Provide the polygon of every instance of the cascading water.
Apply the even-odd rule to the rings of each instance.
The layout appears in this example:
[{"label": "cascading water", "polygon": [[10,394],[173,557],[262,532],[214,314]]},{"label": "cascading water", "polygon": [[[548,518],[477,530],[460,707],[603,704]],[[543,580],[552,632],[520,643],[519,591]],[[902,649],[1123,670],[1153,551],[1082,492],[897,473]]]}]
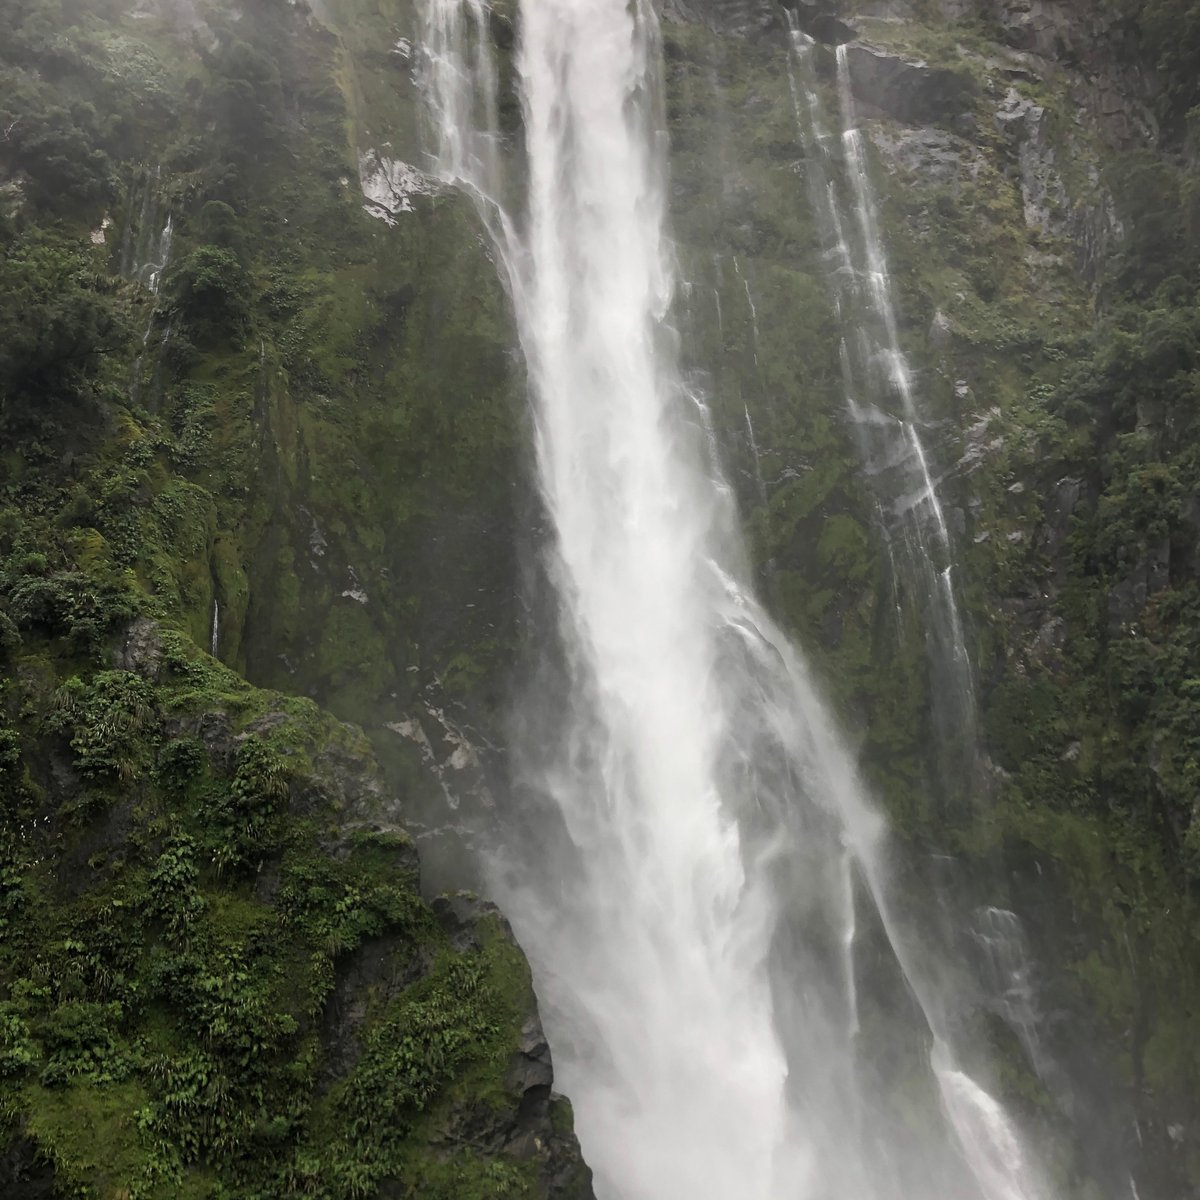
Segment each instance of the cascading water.
[{"label": "cascading water", "polygon": [[974,680],[954,587],[951,539],[944,510],[921,436],[922,418],[916,402],[910,367],[901,349],[889,275],[866,157],[863,131],[857,126],[845,46],[836,51],[841,136],[835,139],[819,93],[813,57],[817,46],[791,19],[789,71],[798,129],[807,154],[809,199],[824,237],[836,310],[854,331],[842,344],[842,368],[848,408],[867,470],[887,510],[884,526],[891,554],[898,548],[930,650],[935,712],[943,749],[951,749],[947,773],[958,788],[971,780],[976,738]]},{"label": "cascading water", "polygon": [[[144,190],[136,232],[132,218],[127,222],[122,255],[122,272],[143,284],[154,297],[158,295],[164,275],[170,264],[174,238],[174,216],[168,213],[161,231],[155,232],[159,209],[157,191],[162,169],[157,167],[153,174],[148,174],[142,184]],[[142,341],[142,347],[133,364],[130,386],[131,401],[141,404],[146,357],[151,353],[151,344],[159,314],[157,308],[151,307]],[[172,324],[168,322],[154,351],[154,367],[151,390],[153,403],[159,398],[163,360],[172,335]]]},{"label": "cascading water", "polygon": [[174,235],[174,226],[173,215],[168,215],[165,225],[159,235],[152,259],[145,265],[146,283],[151,293],[157,295],[159,291],[163,275],[169,264]]},{"label": "cascading water", "polygon": [[[529,371],[541,492],[555,532],[546,567],[557,596],[563,686],[549,704],[533,705],[523,735],[526,804],[494,851],[492,882],[533,962],[561,1085],[575,1103],[579,1133],[603,1200],[901,1200],[1038,1200],[1045,1195],[1012,1120],[958,1060],[962,1007],[946,974],[897,915],[884,862],[884,832],[802,661],[750,593],[731,496],[711,450],[705,400],[680,379],[669,315],[676,283],[665,215],[665,149],[657,22],[651,0],[539,0],[522,5],[517,71],[525,112],[526,204],[508,212],[488,10],[481,0],[426,0],[426,79],[439,133],[439,173],[474,196],[506,273]],[[889,1107],[869,1046],[893,1039],[918,1047],[921,1136]],[[870,941],[869,987],[863,988],[862,940]]]}]

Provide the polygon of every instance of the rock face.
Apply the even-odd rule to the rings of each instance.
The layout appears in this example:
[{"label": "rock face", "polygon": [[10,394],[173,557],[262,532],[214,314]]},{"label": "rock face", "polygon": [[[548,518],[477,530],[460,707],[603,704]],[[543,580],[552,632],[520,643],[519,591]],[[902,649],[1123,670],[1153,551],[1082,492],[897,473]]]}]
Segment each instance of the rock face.
[{"label": "rock face", "polygon": [[[842,385],[839,340],[857,333],[828,303],[835,238],[814,219],[813,176],[849,192],[837,166],[840,121],[832,57],[820,46],[808,51],[827,155],[805,140],[805,112],[793,106],[786,30],[738,15],[739,38],[704,4],[669,10],[696,22],[668,40],[677,232],[688,285],[685,343],[697,345],[695,372],[744,511],[764,590],[775,611],[825,670],[827,687],[859,736],[860,755],[911,854],[909,899],[918,902],[922,856],[951,858],[975,904],[1021,914],[1043,1006],[1042,1074],[1018,1049],[1020,1027],[995,1030],[1002,1059],[1041,1101],[1010,1100],[1071,1159],[1054,1194],[1125,1197],[1132,1177],[1140,1195],[1175,1200],[1198,1186],[1187,1148],[1200,1121],[1200,1072],[1183,1047],[1200,1036],[1193,1013],[1200,960],[1190,949],[1197,848],[1195,746],[1200,640],[1192,633],[1198,562],[1194,410],[1200,241],[1193,206],[1200,178],[1164,119],[1163,66],[1147,62],[1146,12],[1182,7],[1012,0],[879,1],[838,7],[838,18],[858,36],[843,45],[858,119],[870,141],[869,172],[922,432],[951,535],[953,567],[976,674],[982,763],[978,821],[961,782],[937,800],[936,731],[916,712],[937,686],[885,513],[873,513]],[[852,241],[858,216],[842,194],[842,232]],[[731,99],[723,105],[704,92],[723,86]]]},{"label": "rock face", "polygon": [[[569,1103],[557,1095],[527,963],[495,908],[461,896],[430,904],[410,823],[421,799],[488,791],[469,716],[495,704],[484,684],[511,644],[521,391],[502,290],[464,201],[439,193],[410,163],[425,161],[411,52],[419,13],[404,0],[374,6],[162,0],[59,12],[55,89],[38,68],[49,4],[18,5],[0,43],[0,72],[73,153],[46,160],[32,139],[15,159],[0,122],[0,271],[8,283],[11,247],[34,245],[76,283],[80,312],[119,342],[43,392],[37,371],[18,378],[6,332],[0,415],[4,443],[29,446],[46,471],[0,463],[0,926],[0,1194],[17,1200],[85,1194],[171,1200],[179,1194],[393,1196],[406,1200],[591,1199]],[[432,754],[392,731],[420,711]],[[130,381],[149,345],[159,358],[136,397]],[[336,718],[359,718],[378,736],[385,774],[366,736]],[[34,297],[51,281],[18,251]],[[166,83],[184,68],[191,82],[186,99]],[[50,172],[78,167],[74,193]],[[109,136],[136,109],[136,135]],[[37,309],[16,319],[45,331]]]},{"label": "rock face", "polygon": [[846,52],[854,95],[867,113],[880,112],[906,124],[955,126],[964,122],[977,88],[971,77],[959,71],[931,66],[922,60],[912,61],[877,47],[856,42],[849,45]]},{"label": "rock face", "polygon": [[764,0],[662,0],[663,13],[667,18],[704,24],[713,31],[728,35],[741,36],[760,34],[770,30],[784,28],[782,13],[779,7]]},{"label": "rock face", "polygon": [[[567,1100],[553,1091],[554,1076],[551,1054],[532,993],[521,1021],[519,1038],[504,1075],[504,1087],[517,1101],[515,1113],[499,1111],[491,1104],[478,1104],[455,1115],[456,1127],[448,1136],[468,1138],[473,1144],[488,1146],[495,1155],[508,1155],[535,1166],[547,1200],[592,1200],[591,1174],[579,1159],[578,1145],[570,1129],[570,1107]],[[461,893],[436,899],[432,908],[456,951],[480,950],[496,930],[517,950],[510,926],[496,907],[469,894]]]},{"label": "rock face", "polygon": [[959,11],[972,12],[998,23],[1007,46],[1059,65],[1072,74],[1072,93],[1120,145],[1143,143],[1154,136],[1156,123],[1147,104],[1149,93],[1145,76],[1130,64],[1138,62],[1135,32],[1128,18],[1115,8],[1093,2],[1078,4],[1057,0],[987,0]]},{"label": "rock face", "polygon": [[[34,226],[85,313],[118,303],[129,346],[96,355],[77,393],[38,394],[18,420],[0,405],[0,444],[29,445],[30,462],[0,455],[0,789],[18,858],[0,871],[6,957],[0,965],[0,1191],[23,1199],[93,1187],[165,1200],[222,1153],[213,1131],[236,1129],[238,1162],[349,1179],[369,1161],[376,1193],[425,1200],[489,1200],[503,1190],[570,1199],[590,1191],[520,957],[499,914],[459,894],[430,904],[417,883],[417,841],[436,890],[463,868],[434,838],[505,798],[504,708],[522,644],[541,635],[522,604],[523,541],[540,537],[526,469],[524,386],[511,316],[470,203],[428,184],[419,87],[421,20],[412,1],[138,0],[101,28],[98,6],[27,1],[0,43],[24,104],[44,94],[47,54],[73,91],[60,154],[21,162],[0,142],[0,235]],[[1178,216],[1198,184],[1186,155],[1158,154],[1155,75],[1138,69],[1138,33],[1127,7],[1067,0],[878,0],[844,7],[792,6],[810,37],[834,160],[839,122],[829,46],[844,44],[922,426],[954,543],[950,554],[978,685],[984,782],[977,803],[937,782],[926,632],[910,616],[846,413],[829,251],[809,191],[819,153],[804,141],[790,78],[788,22],[775,0],[663,0],[682,345],[745,521],[763,596],[815,662],[895,826],[905,887],[923,863],[954,858],[979,907],[1020,911],[1042,998],[1053,1096],[992,998],[1007,1097],[1065,1163],[1057,1195],[1175,1200],[1200,1188],[1196,922],[1195,586],[1200,560],[1191,241]],[[404,1055],[406,1028],[451,1049],[447,1075],[414,1078]],[[1108,1155],[1075,1152],[1064,1094],[1087,1108]],[[216,274],[233,317],[219,329],[183,285]],[[158,244],[172,218],[174,266],[150,289],[141,234]],[[125,404],[143,336],[160,349],[155,386]],[[515,7],[497,2],[490,28],[509,79]],[[66,219],[56,210],[64,162],[81,171]],[[517,142],[521,107],[506,84],[499,120]],[[316,707],[365,727],[371,745]]]}]

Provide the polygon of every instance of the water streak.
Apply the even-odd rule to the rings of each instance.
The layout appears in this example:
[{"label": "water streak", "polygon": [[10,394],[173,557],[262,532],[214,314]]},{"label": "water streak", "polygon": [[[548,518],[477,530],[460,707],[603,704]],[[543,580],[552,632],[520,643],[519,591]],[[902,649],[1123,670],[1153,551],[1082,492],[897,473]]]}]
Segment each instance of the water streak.
[{"label": "water streak", "polygon": [[889,553],[903,572],[904,592],[928,642],[934,715],[941,755],[942,784],[958,793],[975,777],[976,709],[974,676],[953,578],[953,546],[949,525],[922,436],[925,423],[918,404],[909,364],[901,348],[896,312],[862,129],[857,126],[846,48],[837,48],[838,119],[843,132],[835,138],[820,92],[814,62],[817,47],[793,22],[790,35],[789,78],[798,131],[805,150],[809,199],[823,236],[837,315],[854,333],[843,340],[841,362],[847,406],[866,471],[884,507]]},{"label": "water streak", "polygon": [[751,454],[757,490],[759,499],[765,504],[767,500],[767,494],[761,468],[761,456],[754,429],[748,405],[744,405],[744,416],[747,433],[748,445]]}]

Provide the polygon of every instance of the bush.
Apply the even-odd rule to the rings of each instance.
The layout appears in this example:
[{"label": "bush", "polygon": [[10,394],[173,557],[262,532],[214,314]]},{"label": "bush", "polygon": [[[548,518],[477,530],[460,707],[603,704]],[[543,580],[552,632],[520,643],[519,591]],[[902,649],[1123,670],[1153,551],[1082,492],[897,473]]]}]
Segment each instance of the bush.
[{"label": "bush", "polygon": [[62,571],[46,577],[36,574],[19,574],[10,591],[10,618],[19,629],[36,630],[54,636],[66,636],[77,650],[97,650],[116,626],[134,615],[134,606],[129,596],[115,587],[95,582],[78,571]]},{"label": "bush", "polygon": [[76,676],[66,681],[55,694],[53,711],[48,720],[50,730],[68,736],[82,774],[90,778],[128,783],[138,778],[146,767],[150,749],[149,740],[156,726],[153,687],[145,680],[129,671],[100,672],[88,685]]},{"label": "bush", "polygon": [[237,334],[248,322],[250,307],[250,289],[248,277],[234,251],[212,244],[199,247],[180,263],[169,279],[168,289],[173,297],[176,309],[201,337]]},{"label": "bush", "polygon": [[19,399],[44,405],[48,401],[60,405],[63,397],[77,394],[80,384],[95,377],[105,355],[125,353],[129,340],[129,327],[125,311],[114,296],[114,281],[97,273],[89,252],[82,245],[55,234],[32,232],[17,240],[7,254],[0,254],[0,414],[11,415]]}]

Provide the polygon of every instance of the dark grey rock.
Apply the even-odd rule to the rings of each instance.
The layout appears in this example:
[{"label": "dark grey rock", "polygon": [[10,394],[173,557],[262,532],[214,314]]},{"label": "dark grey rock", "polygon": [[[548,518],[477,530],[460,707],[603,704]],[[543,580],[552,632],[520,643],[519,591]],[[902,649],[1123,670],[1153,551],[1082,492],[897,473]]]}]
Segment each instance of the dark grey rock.
[{"label": "dark grey rock", "polygon": [[22,1135],[18,1135],[9,1142],[0,1159],[0,1194],[7,1200],[50,1200],[58,1195],[53,1166],[39,1157],[36,1145],[32,1140]]},{"label": "dark grey rock", "polygon": [[114,665],[119,669],[137,673],[151,680],[156,679],[161,668],[162,647],[161,632],[158,623],[147,618],[138,618],[131,623],[115,656]]},{"label": "dark grey rock", "polygon": [[857,43],[848,47],[846,54],[851,86],[855,99],[862,105],[906,124],[924,126],[960,126],[968,115],[978,88],[970,75],[910,59],[865,43]]},{"label": "dark grey rock", "polygon": [[785,28],[783,7],[768,0],[662,0],[663,16],[667,19],[702,24],[716,32],[741,36],[760,34],[772,30]]},{"label": "dark grey rock", "polygon": [[1149,599],[1170,585],[1170,543],[1167,539],[1157,545],[1149,547],[1130,572],[1110,590],[1108,600],[1108,618],[1110,628],[1114,630],[1131,623],[1139,617]]}]

